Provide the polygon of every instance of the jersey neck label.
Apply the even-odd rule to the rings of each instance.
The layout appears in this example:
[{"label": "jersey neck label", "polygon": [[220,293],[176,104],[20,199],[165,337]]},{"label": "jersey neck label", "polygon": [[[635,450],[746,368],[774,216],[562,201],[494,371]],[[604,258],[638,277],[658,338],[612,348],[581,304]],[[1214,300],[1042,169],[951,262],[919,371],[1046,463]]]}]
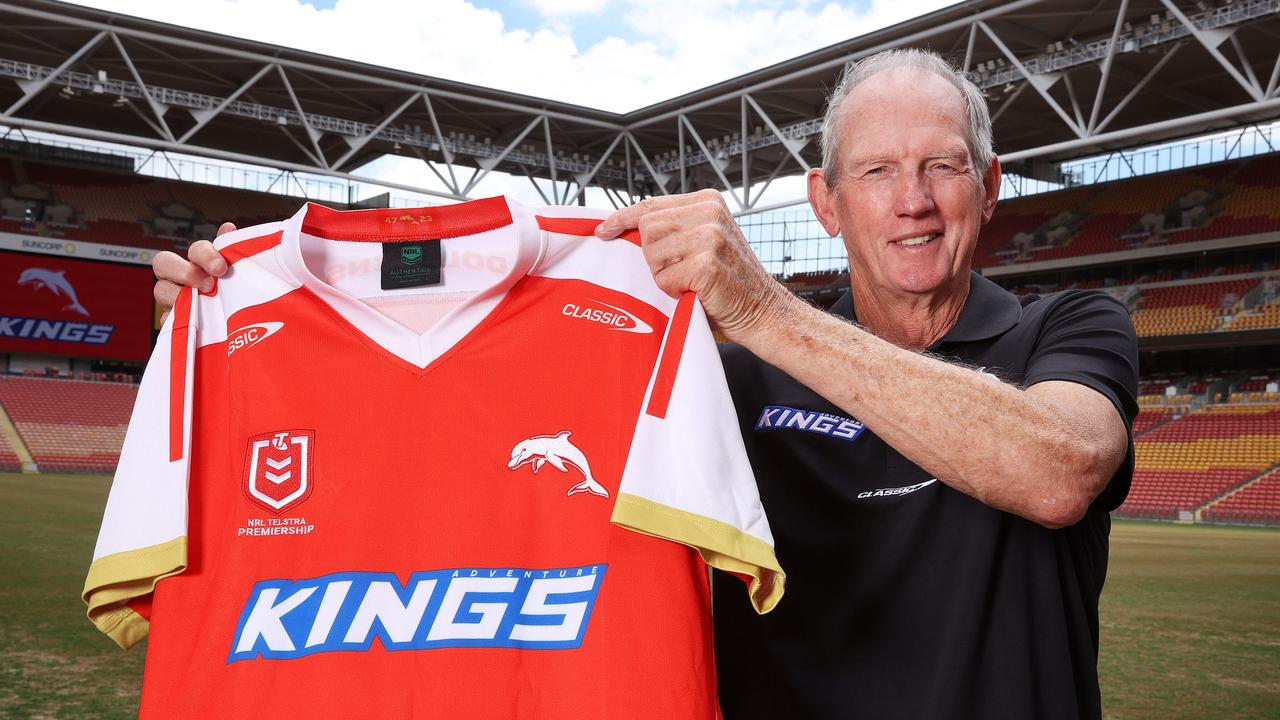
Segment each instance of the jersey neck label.
[{"label": "jersey neck label", "polygon": [[382,243],[383,257],[381,268],[381,286],[383,290],[436,285],[440,283],[442,262],[441,247],[439,241],[424,241],[420,242],[390,242]]}]

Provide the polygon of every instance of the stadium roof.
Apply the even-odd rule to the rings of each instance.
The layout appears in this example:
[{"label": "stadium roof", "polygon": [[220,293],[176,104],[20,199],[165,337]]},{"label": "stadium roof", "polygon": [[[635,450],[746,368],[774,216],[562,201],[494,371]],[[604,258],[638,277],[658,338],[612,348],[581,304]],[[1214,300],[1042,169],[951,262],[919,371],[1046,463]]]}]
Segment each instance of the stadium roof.
[{"label": "stadium roof", "polygon": [[743,211],[759,208],[759,197],[774,177],[796,173],[818,162],[817,140],[826,94],[848,62],[888,47],[928,47],[954,58],[988,94],[998,151],[1013,172],[1052,180],[1060,160],[1280,117],[1280,0],[1245,0],[1193,6],[1168,0],[972,0],[632,112],[618,114],[290,49],[47,0],[0,0],[0,75],[16,82],[0,84],[0,124],[385,184],[352,173],[374,158],[391,153],[435,161],[447,197],[465,197],[491,169],[558,181],[552,202],[572,201],[586,184],[602,186],[622,203],[639,196],[707,186],[731,191]]}]

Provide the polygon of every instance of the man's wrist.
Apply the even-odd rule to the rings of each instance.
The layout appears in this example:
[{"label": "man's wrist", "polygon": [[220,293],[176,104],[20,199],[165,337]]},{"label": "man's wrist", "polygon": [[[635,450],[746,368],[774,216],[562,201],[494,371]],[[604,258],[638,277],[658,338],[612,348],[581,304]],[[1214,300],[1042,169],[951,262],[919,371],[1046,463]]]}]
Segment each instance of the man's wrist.
[{"label": "man's wrist", "polygon": [[821,311],[793,294],[779,283],[774,282],[768,295],[760,302],[754,315],[754,321],[744,327],[733,340],[759,356],[765,350],[790,341],[790,335],[809,313]]}]

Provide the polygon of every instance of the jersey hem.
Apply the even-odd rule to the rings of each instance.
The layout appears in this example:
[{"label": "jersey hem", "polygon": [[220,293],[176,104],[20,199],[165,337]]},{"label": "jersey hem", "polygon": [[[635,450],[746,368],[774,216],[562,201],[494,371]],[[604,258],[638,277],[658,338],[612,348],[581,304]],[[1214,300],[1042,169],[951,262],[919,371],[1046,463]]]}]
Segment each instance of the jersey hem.
[{"label": "jersey hem", "polygon": [[145,637],[149,630],[149,622],[126,605],[127,601],[150,594],[159,580],[182,572],[186,568],[187,552],[187,537],[179,537],[167,542],[139,549],[115,553],[98,559],[91,564],[81,597],[87,605],[87,616],[96,627],[124,649],[128,649]]},{"label": "jersey hem", "polygon": [[784,594],[785,576],[771,547],[763,541],[729,524],[709,517],[670,507],[636,495],[620,492],[611,517],[612,524],[643,534],[680,543],[697,550],[705,563],[716,568],[748,579],[748,593],[756,613],[765,614],[772,610]]}]

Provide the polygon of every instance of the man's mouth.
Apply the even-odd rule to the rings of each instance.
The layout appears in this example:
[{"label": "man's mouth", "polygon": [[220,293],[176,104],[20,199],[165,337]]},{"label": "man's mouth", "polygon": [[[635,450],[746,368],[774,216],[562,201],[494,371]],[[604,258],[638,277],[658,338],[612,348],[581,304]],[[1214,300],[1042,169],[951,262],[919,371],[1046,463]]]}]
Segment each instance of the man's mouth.
[{"label": "man's mouth", "polygon": [[939,233],[928,233],[920,235],[901,239],[894,241],[894,243],[910,247],[925,245],[939,236]]}]

